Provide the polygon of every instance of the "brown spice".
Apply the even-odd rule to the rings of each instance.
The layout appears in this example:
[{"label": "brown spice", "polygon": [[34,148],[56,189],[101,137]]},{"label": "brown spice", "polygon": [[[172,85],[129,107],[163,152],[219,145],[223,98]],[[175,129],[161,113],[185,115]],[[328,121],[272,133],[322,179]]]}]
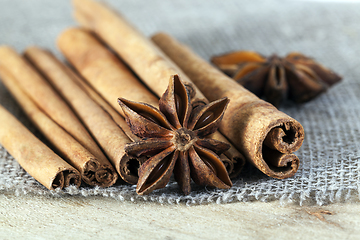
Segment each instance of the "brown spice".
[{"label": "brown spice", "polygon": [[99,159],[107,161],[105,156],[99,147],[74,113],[66,103],[44,78],[34,69],[28,61],[18,54],[11,48],[7,46],[0,46],[0,66],[8,71],[13,76],[17,83],[28,95],[44,113],[45,113],[55,122],[63,128],[83,146]]},{"label": "brown spice", "polygon": [[[193,93],[191,104],[194,106],[207,104],[208,101],[181,69],[175,64],[154,44],[118,13],[101,2],[90,0],[73,0],[75,11],[74,15],[76,19],[83,27],[91,30],[116,52],[131,68],[150,89],[159,97],[164,93],[168,85],[168,78],[172,75],[179,74],[188,90]],[[234,165],[234,175],[240,172],[245,162],[244,156],[230,143],[228,139],[218,132],[215,132],[211,137],[220,141],[226,142],[230,144],[230,149],[224,153],[224,158],[229,158]],[[92,58],[91,54],[88,58]]]},{"label": "brown spice", "polygon": [[11,93],[28,117],[36,127],[57,151],[57,153],[80,172],[82,180],[87,184],[91,186],[96,186],[107,187],[115,183],[117,176],[113,169],[108,169],[106,163],[105,165],[79,143],[68,133],[62,128],[54,122],[51,118],[41,111],[21,87],[17,83],[13,76],[4,69],[0,68],[0,74],[2,81],[6,87]]},{"label": "brown spice", "polygon": [[[146,88],[116,56],[111,52],[91,34],[87,30],[76,28],[71,28],[62,33],[58,39],[58,46],[67,59],[86,80],[102,96],[114,109],[118,109],[120,114],[124,114],[117,104],[116,100],[119,96],[133,101],[142,102],[155,106],[158,106],[158,98]],[[245,161],[243,155],[232,146],[229,150],[225,151],[220,157],[226,164],[228,170],[232,177],[236,177],[241,171]],[[217,131],[211,137],[220,141],[227,142],[226,138]],[[192,103],[197,100],[195,90],[186,85],[187,89],[190,93]],[[166,85],[168,85],[168,79],[166,79]],[[203,103],[196,105],[205,105]]]},{"label": "brown spice", "polygon": [[175,39],[163,33],[159,33],[152,37],[153,41],[184,71],[204,94],[209,99],[213,101],[225,97],[229,98],[230,102],[219,129],[239,150],[243,152],[247,160],[257,167],[260,170],[269,176],[282,179],[293,176],[299,168],[299,159],[292,153],[300,148],[304,139],[304,132],[303,128],[299,122],[282,112],[277,110],[274,106],[260,99],[202,59],[189,49],[175,40]]},{"label": "brown spice", "polygon": [[92,99],[88,96],[84,90],[75,82],[73,78],[75,74],[70,72],[70,69],[64,67],[64,65],[55,58],[51,53],[35,47],[26,49],[26,55],[33,63],[62,95],[77,114],[84,124],[89,130],[107,155],[112,163],[120,174],[122,174],[121,167],[121,162],[129,160],[129,156],[126,155],[125,150],[125,145],[131,141],[113,120],[111,116]]},{"label": "brown spice", "polygon": [[80,186],[81,182],[81,178],[78,171],[62,159],[43,143],[38,139],[10,113],[5,108],[0,105],[0,143],[17,161],[28,173],[48,189],[53,190],[57,188],[61,189],[70,185]]},{"label": "brown spice", "polygon": [[[68,74],[72,75],[73,80],[78,83],[91,98],[108,113],[115,122],[132,141],[137,141],[141,139],[133,134],[130,129],[123,117],[107,102],[90,86],[85,81],[64,65],[65,68],[68,69]],[[138,170],[142,163],[146,161],[148,157],[135,157],[127,155],[121,158],[117,168],[119,174],[123,180],[130,184],[136,184],[138,180]]]},{"label": "brown spice", "polygon": [[86,82],[76,74],[69,67],[65,65],[63,65],[64,68],[72,78],[87,94],[90,98],[98,104],[101,108],[108,113],[115,122],[124,132],[129,138],[130,140],[134,141],[139,139],[136,135],[132,134],[132,133],[124,118],[104,99]]},{"label": "brown spice", "polygon": [[267,58],[255,52],[249,51],[237,51],[219,56],[215,56],[211,58],[212,63],[243,86],[260,97],[264,96],[266,100],[277,107],[284,99],[288,98],[297,103],[307,102],[327,90],[327,88],[340,81],[341,77],[329,69],[320,64],[311,58],[307,57],[300,53],[293,52],[282,58],[276,55],[273,55]]},{"label": "brown spice", "polygon": [[228,103],[228,99],[224,98],[204,106],[196,108],[193,112],[190,102],[190,98],[185,86],[181,81],[178,75],[175,75],[170,78],[170,83],[168,88],[159,101],[159,105],[160,111],[150,105],[142,103],[138,103],[121,98],[119,98],[119,103],[123,110],[126,116],[126,120],[134,134],[142,138],[142,141],[131,143],[126,146],[126,153],[137,156],[146,155],[152,155],[152,157],[142,164],[139,170],[139,179],[136,190],[139,195],[147,194],[156,189],[165,187],[169,181],[173,171],[176,179],[185,195],[191,192],[190,181],[191,177],[197,184],[227,189],[233,186],[231,182],[225,167],[218,155],[230,148],[228,144],[213,139],[203,138],[217,130],[224,113],[224,111]]}]

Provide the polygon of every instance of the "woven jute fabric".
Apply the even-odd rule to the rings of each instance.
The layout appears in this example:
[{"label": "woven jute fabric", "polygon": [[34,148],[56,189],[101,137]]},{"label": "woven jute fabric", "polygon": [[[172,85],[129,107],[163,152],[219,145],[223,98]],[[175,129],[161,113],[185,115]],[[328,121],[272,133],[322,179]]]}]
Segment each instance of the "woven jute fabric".
[{"label": "woven jute fabric", "polygon": [[[185,1],[179,0],[165,1],[159,0],[145,1],[107,0],[106,2],[119,11],[142,32],[148,36],[160,31],[165,31],[187,45],[206,60],[211,56],[234,50],[254,50],[265,55],[276,53],[280,56],[292,51],[298,51],[314,58],[343,76],[343,81],[309,103],[298,105],[288,103],[279,109],[301,122],[305,130],[305,138],[302,148],[296,153],[302,162],[300,168],[293,178],[282,180],[269,178],[251,166],[246,166],[241,175],[233,181],[234,185],[230,190],[209,189],[193,185],[193,192],[188,196],[184,196],[179,190],[176,182],[172,180],[166,188],[155,191],[147,196],[138,196],[135,192],[135,186],[123,185],[119,184],[108,188],[81,187],[77,189],[70,187],[62,191],[48,191],[22,169],[4,148],[0,147],[0,191],[20,194],[38,194],[58,197],[69,195],[94,196],[110,197],[125,201],[150,201],[164,203],[184,203],[188,204],[223,203],[238,201],[268,201],[279,199],[283,202],[294,202],[298,204],[326,204],[334,202],[359,201],[360,169],[360,46],[360,3],[343,1],[334,2],[314,1],[268,1],[206,0]],[[76,24],[72,17],[71,3],[67,1],[29,0],[0,0],[0,44],[10,45],[20,52],[30,45],[37,45],[52,50],[58,57],[62,58],[55,44],[56,38],[61,31]],[[6,107],[32,131],[41,138],[39,132],[34,128],[2,84],[0,82],[0,104]]]}]

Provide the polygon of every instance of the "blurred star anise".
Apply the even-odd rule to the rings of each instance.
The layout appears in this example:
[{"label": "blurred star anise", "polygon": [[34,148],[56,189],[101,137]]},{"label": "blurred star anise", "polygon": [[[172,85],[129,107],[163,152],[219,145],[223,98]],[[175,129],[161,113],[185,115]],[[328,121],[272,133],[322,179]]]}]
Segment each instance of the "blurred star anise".
[{"label": "blurred star anise", "polygon": [[255,52],[249,51],[238,51],[219,56],[216,56],[211,59],[212,63],[243,86],[260,97],[264,96],[265,100],[277,106],[287,97],[297,103],[309,101],[323,92],[329,87],[341,80],[341,77],[327,68],[310,58],[305,56],[300,53],[294,52],[289,54],[283,58],[273,55],[267,58]]},{"label": "blurred star anise", "polygon": [[138,103],[121,98],[118,101],[124,112],[128,124],[135,135],[139,136],[142,140],[128,144],[125,150],[129,155],[142,156],[140,155],[151,156],[147,161],[142,164],[138,171],[139,177],[136,190],[139,195],[147,194],[156,189],[165,187],[169,181],[173,171],[175,178],[182,190],[186,195],[190,193],[191,189],[190,183],[192,178],[196,184],[226,189],[231,187],[232,184],[225,167],[218,155],[227,150],[230,146],[226,143],[205,137],[215,132],[219,125],[229,100],[225,98],[215,101],[207,105],[197,107],[193,110],[191,107],[189,95],[184,85],[177,74],[170,77],[170,82],[168,88],[159,101],[159,107],[160,111],[154,107],[144,103]]}]

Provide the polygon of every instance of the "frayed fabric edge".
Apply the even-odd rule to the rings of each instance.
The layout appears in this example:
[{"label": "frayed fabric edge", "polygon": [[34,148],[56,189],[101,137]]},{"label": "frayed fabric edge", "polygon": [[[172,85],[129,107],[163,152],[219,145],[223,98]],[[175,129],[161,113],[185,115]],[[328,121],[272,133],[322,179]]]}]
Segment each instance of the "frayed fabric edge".
[{"label": "frayed fabric edge", "polygon": [[141,196],[137,195],[135,191],[135,186],[121,186],[111,187],[104,189],[99,187],[89,188],[83,187],[78,189],[74,185],[61,190],[50,191],[40,185],[39,186],[23,187],[14,189],[14,186],[0,187],[0,193],[11,193],[18,197],[29,194],[42,196],[55,197],[55,198],[76,196],[81,197],[90,197],[97,196],[115,199],[120,201],[137,202],[149,202],[163,204],[184,204],[188,206],[196,205],[217,204],[225,204],[239,202],[255,202],[253,201],[269,202],[278,201],[281,206],[292,204],[303,206],[316,205],[321,206],[336,203],[360,202],[360,190],[358,186],[342,187],[338,189],[325,191],[321,190],[310,190],[299,192],[283,191],[280,193],[264,193],[260,191],[245,189],[231,189],[227,191],[215,190],[209,190],[199,191],[186,196],[168,193],[155,192],[149,195]]}]

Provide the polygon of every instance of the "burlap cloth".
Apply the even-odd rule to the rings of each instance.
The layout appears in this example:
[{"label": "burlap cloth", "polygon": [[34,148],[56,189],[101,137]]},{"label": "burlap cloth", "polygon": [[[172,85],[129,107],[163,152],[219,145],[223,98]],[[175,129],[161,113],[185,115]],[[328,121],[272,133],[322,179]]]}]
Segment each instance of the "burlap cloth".
[{"label": "burlap cloth", "polygon": [[[79,189],[71,188],[61,191],[49,191],[28,175],[0,145],[0,189],[1,193],[12,192],[20,195],[29,193],[53,196],[76,195],[88,196],[97,195],[128,201],[151,201],[163,203],[171,203],[202,204],[211,202],[222,203],[253,200],[268,201],[276,199],[286,202],[325,204],[329,202],[359,201],[360,169],[360,103],[360,3],[341,1],[333,2],[289,1],[266,1],[206,0],[186,1],[178,0],[166,1],[158,0],[146,1],[108,0],[107,2],[121,12],[148,37],[159,31],[165,31],[187,44],[207,60],[212,55],[239,49],[254,50],[266,55],[276,53],[283,55],[291,51],[299,51],[314,58],[344,76],[343,81],[313,101],[302,105],[287,104],[280,109],[298,120],[304,127],[306,134],[304,144],[297,153],[301,161],[300,168],[294,177],[284,180],[278,180],[267,177],[251,166],[247,166],[241,175],[233,181],[234,185],[230,190],[216,190],[193,186],[193,192],[188,196],[183,196],[175,182],[171,181],[165,189],[157,190],[147,196],[137,196],[134,186],[119,184],[113,187],[103,189],[83,187]],[[53,50],[59,57],[61,56],[55,46],[55,40],[58,34],[67,27],[76,24],[72,17],[72,9],[69,1],[29,0],[0,0],[0,44],[8,44],[20,51],[30,45],[38,45]],[[30,123],[2,84],[0,84],[0,102],[37,135],[41,136]]]}]

